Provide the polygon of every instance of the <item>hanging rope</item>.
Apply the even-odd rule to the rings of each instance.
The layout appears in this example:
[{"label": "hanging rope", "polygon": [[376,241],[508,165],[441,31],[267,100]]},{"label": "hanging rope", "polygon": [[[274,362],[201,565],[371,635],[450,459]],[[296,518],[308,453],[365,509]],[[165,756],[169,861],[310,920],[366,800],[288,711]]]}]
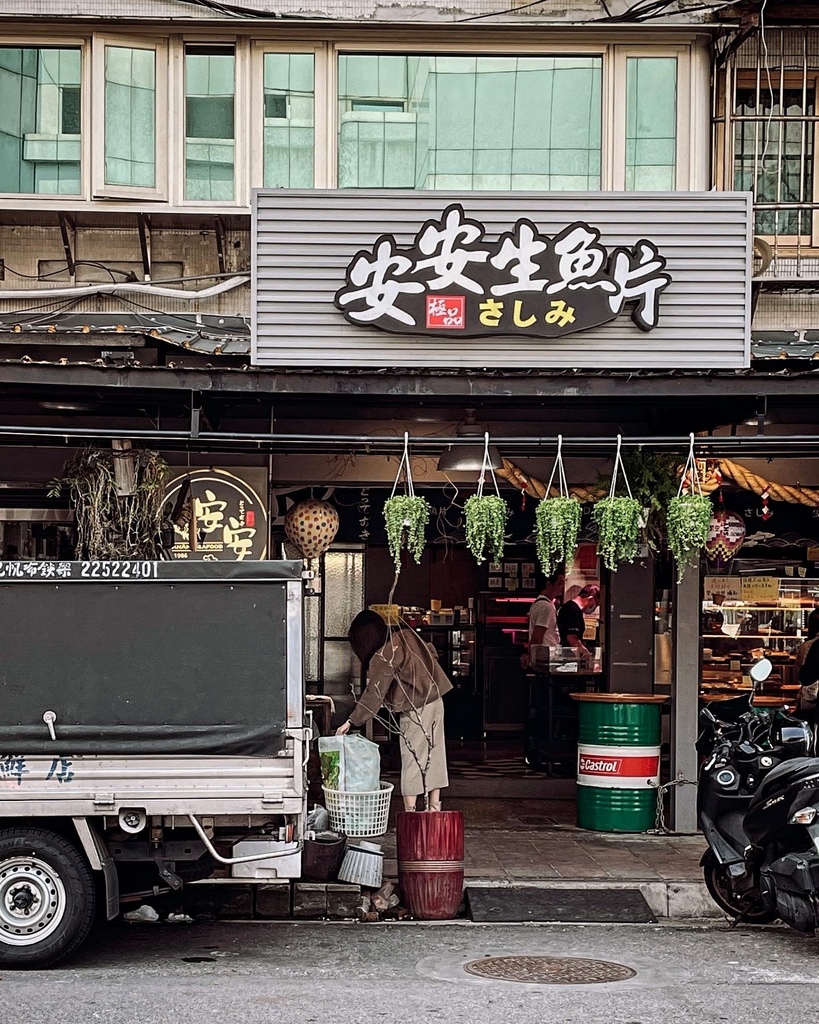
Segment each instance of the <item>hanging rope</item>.
[{"label": "hanging rope", "polygon": [[[723,484],[730,481],[740,488],[760,495],[767,490],[771,500],[804,505],[810,507],[819,507],[819,490],[776,483],[750,471],[732,460],[722,459],[708,462],[705,474],[700,476],[698,469],[699,485],[703,494],[710,494]],[[502,467],[497,471],[497,475],[528,495],[539,499],[557,495],[559,491],[535,477],[528,474],[516,464],[504,458]],[[604,496],[606,492],[601,487],[593,485],[572,485],[568,492],[582,502],[593,502]]]},{"label": "hanging rope", "polygon": [[390,498],[395,497],[396,491],[401,478],[402,472],[404,470],[408,497],[415,497],[414,487],[412,477],[408,442],[409,436],[408,432],[404,432],[404,445],[402,457],[398,467]]},{"label": "hanging rope", "polygon": [[677,496],[681,497],[686,489],[689,489],[692,495],[696,494],[702,498],[703,492],[694,451],[694,433],[689,434],[690,444],[688,457],[682,473],[680,477],[680,482]]},{"label": "hanging rope", "polygon": [[477,490],[477,497],[483,496],[486,473],[488,468],[491,475],[495,490],[496,495],[500,496],[496,475],[491,463],[489,452],[489,434],[487,431],[484,436],[484,450],[481,470]]},{"label": "hanging rope", "polygon": [[552,486],[556,473],[558,478],[558,494],[562,497],[569,497],[569,492],[562,455],[562,445],[563,439],[562,434],[558,434],[558,439],[556,459],[545,492],[548,496],[552,490]]}]

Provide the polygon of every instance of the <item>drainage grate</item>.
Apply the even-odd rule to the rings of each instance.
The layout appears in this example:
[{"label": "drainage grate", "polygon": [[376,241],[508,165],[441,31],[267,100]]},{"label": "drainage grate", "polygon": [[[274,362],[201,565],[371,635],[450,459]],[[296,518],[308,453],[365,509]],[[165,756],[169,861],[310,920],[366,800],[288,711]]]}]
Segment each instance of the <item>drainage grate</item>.
[{"label": "drainage grate", "polygon": [[596,984],[623,981],[634,977],[636,972],[628,967],[615,963],[591,959],[542,956],[505,956],[501,957],[488,957],[465,964],[464,969],[472,975],[493,980],[538,984],[569,985]]}]

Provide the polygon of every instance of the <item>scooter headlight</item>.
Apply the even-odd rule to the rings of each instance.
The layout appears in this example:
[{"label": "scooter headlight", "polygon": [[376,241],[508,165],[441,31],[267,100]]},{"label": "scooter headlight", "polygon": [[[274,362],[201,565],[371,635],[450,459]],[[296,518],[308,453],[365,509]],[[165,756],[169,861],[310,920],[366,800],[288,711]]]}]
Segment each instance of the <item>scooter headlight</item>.
[{"label": "scooter headlight", "polygon": [[800,810],[795,813],[790,820],[790,824],[807,825],[811,825],[817,817],[817,808],[813,807],[808,807]]}]

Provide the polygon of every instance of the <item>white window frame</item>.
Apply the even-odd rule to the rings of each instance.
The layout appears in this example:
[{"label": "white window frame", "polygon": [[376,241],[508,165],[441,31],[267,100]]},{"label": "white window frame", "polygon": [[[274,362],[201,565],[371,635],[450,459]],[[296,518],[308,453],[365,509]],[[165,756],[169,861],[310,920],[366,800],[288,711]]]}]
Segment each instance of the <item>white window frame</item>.
[{"label": "white window frame", "polygon": [[[248,208],[250,201],[249,175],[250,87],[251,40],[243,36],[218,35],[191,32],[175,37],[171,83],[173,98],[173,120],[176,127],[174,137],[181,141],[174,149],[173,199],[176,206],[191,210],[206,210],[225,211]],[[234,51],[234,200],[193,200],[185,197],[186,164],[186,110],[185,49],[189,46],[232,46]]]},{"label": "white window frame", "polygon": [[546,45],[543,39],[530,43],[520,40],[510,41],[507,47],[499,48],[497,43],[482,43],[478,41],[456,45],[438,41],[403,43],[381,39],[367,44],[358,41],[333,43],[330,50],[332,89],[328,89],[328,150],[332,157],[328,171],[328,188],[338,188],[338,62],[341,55],[363,54],[422,56],[429,55],[452,56],[496,56],[500,57],[541,56],[557,57],[579,55],[600,58],[602,63],[601,88],[601,191],[611,190],[610,159],[612,144],[610,119],[607,115],[610,101],[610,89],[608,74],[611,47],[597,39],[579,42],[562,42],[553,46]]},{"label": "white window frame", "polygon": [[245,134],[251,141],[249,157],[251,189],[264,187],[264,62],[266,54],[311,54],[314,61],[314,146],[313,153],[314,179],[313,188],[326,188],[328,159],[326,118],[327,106],[325,99],[328,91],[327,68],[327,46],[323,43],[315,45],[295,41],[289,45],[277,40],[261,40],[254,42],[251,57],[252,79],[251,87],[250,122]]},{"label": "white window frame", "polygon": [[69,36],[57,38],[33,35],[19,36],[3,37],[0,47],[11,49],[80,49],[81,67],[80,191],[74,194],[33,192],[0,192],[0,208],[12,208],[24,198],[50,204],[59,202],[61,208],[76,202],[86,202],[89,197],[89,173],[91,162],[91,115],[92,65],[88,36]]},{"label": "white window frame", "polygon": [[[92,157],[92,198],[137,199],[145,201],[163,202],[168,200],[168,141],[169,135],[167,119],[168,101],[168,41],[136,36],[107,34],[93,36]],[[108,46],[155,51],[155,111],[155,184],[153,188],[105,183],[105,50]]]},{"label": "white window frame", "polygon": [[611,111],[613,119],[613,190],[626,192],[626,148],[628,89],[628,58],[676,58],[677,66],[675,191],[684,191],[705,186],[696,184],[691,162],[692,114],[692,83],[690,49],[689,45],[644,47],[633,45],[619,45],[614,47],[613,63],[615,101]]}]

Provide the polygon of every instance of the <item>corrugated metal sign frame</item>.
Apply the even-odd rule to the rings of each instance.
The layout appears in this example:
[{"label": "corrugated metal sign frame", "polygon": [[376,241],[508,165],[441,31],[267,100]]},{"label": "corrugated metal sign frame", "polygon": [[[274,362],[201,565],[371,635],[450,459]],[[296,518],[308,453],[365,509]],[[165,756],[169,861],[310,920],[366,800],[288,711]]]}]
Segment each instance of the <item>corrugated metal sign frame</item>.
[{"label": "corrugated metal sign frame", "polygon": [[[252,362],[259,366],[296,367],[484,368],[735,369],[750,366],[750,288],[752,249],[751,193],[719,192],[634,193],[420,192],[397,190],[255,190],[253,195]],[[396,335],[348,324],[333,303],[333,295],[343,285],[346,266],[359,249],[370,248],[381,233],[394,233],[399,246],[408,245],[426,220],[438,217],[450,202],[462,202],[467,214],[486,224],[486,237],[494,239],[524,216],[534,221],[544,235],[552,235],[577,219],[602,229],[601,244],[632,246],[640,237],[653,241],[665,257],[672,282],[660,298],[660,323],[646,334],[634,325],[626,308],[616,321],[589,331],[549,340],[504,336],[450,340],[436,336]]]}]

